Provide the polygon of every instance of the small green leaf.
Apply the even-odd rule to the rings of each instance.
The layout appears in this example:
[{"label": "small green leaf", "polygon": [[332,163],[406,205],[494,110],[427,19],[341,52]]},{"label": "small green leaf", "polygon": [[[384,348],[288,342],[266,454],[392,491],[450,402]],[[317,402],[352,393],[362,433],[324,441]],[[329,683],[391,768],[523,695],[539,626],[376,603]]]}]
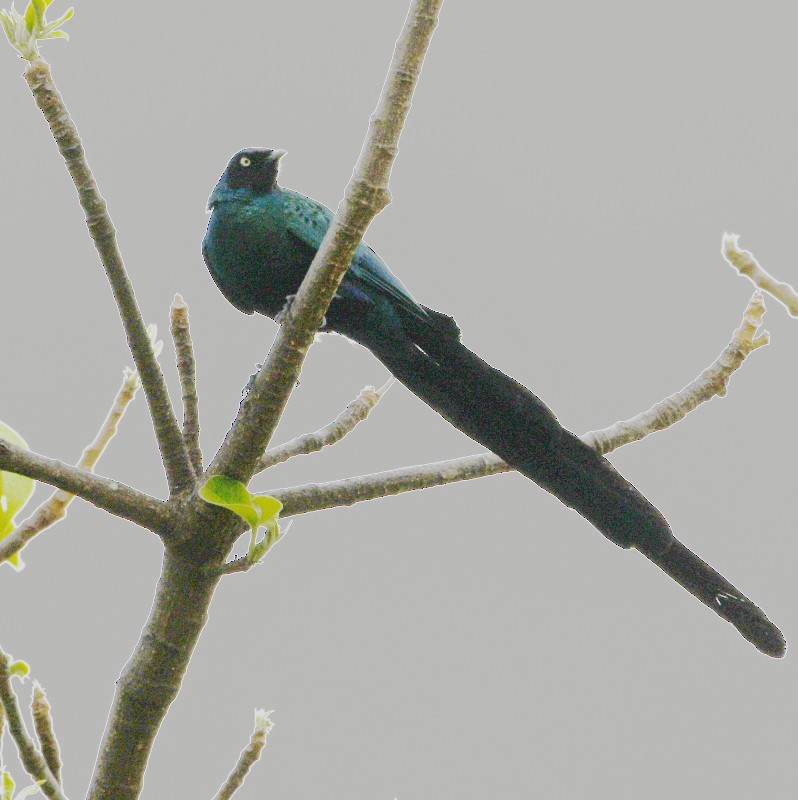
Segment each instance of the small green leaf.
[{"label": "small green leaf", "polygon": [[241,482],[223,476],[219,475],[210,478],[200,490],[200,496],[210,503],[226,507],[230,504],[250,503],[252,495]]},{"label": "small green leaf", "polygon": [[25,12],[24,18],[28,32],[32,34],[41,29],[45,26],[45,14],[47,3],[43,0],[31,0]]},{"label": "small green leaf", "polygon": [[28,4],[28,5],[24,13],[24,18],[27,29],[29,33],[33,33],[34,27],[36,24],[36,15],[35,8],[33,2]]},{"label": "small green leaf", "polygon": [[70,8],[63,15],[53,22],[48,23],[45,16],[46,10],[53,0],[31,0],[22,16],[12,6],[10,12],[2,11],[0,15],[5,31],[12,46],[27,60],[33,60],[39,57],[37,42],[41,40],[60,38],[69,39],[67,35],[57,29],[73,16],[74,9]]},{"label": "small green leaf", "polygon": [[13,41],[14,35],[14,27],[13,20],[9,14],[4,10],[0,12],[0,22],[2,24],[6,34],[10,41]]},{"label": "small green leaf", "polygon": [[15,786],[15,783],[7,771],[3,770],[0,774],[0,779],[2,780],[2,784],[0,784],[0,790],[2,790],[2,800],[12,800]]},{"label": "small green leaf", "polygon": [[[35,487],[35,481],[28,477],[5,471],[0,471],[0,541],[16,528],[15,517],[27,503]],[[18,446],[28,449],[27,443],[18,433],[0,421],[0,437]],[[21,569],[23,565],[18,553],[7,561],[16,569]]]},{"label": "small green leaf", "polygon": [[283,507],[281,502],[275,498],[267,495],[252,495],[252,502],[258,507],[261,519],[266,520],[276,519]]},{"label": "small green leaf", "polygon": [[211,504],[226,508],[244,519],[253,530],[257,529],[259,522],[259,515],[252,503],[252,496],[242,483],[223,476],[212,476],[200,490],[200,497]]},{"label": "small green leaf", "polygon": [[278,540],[280,535],[279,526],[276,521],[270,521],[266,523],[266,533],[262,539],[256,544],[253,538],[248,554],[248,558],[251,563],[258,563]]},{"label": "small green leaf", "polygon": [[[260,560],[279,537],[279,527],[277,520],[283,504],[275,498],[265,495],[252,495],[244,484],[224,476],[217,475],[210,478],[199,491],[200,497],[208,503],[225,508],[241,517],[251,528],[251,539],[248,554],[249,559],[253,564]],[[262,540],[256,544],[257,529],[261,526],[266,526],[267,532]]]},{"label": "small green leaf", "polygon": [[23,678],[27,677],[30,671],[29,664],[21,660],[19,660],[10,664],[9,670],[11,675]]}]

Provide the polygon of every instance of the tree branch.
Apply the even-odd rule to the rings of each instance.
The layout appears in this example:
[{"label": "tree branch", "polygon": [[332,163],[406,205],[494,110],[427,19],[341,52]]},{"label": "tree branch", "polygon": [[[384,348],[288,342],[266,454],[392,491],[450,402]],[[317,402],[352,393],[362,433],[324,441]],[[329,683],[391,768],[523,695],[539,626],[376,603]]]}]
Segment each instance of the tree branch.
[{"label": "tree branch", "polygon": [[36,682],[34,686],[31,707],[34,725],[43,759],[57,783],[61,785],[62,781],[61,774],[62,764],[58,742],[54,732],[51,708],[42,687]]},{"label": "tree branch", "polygon": [[750,251],[741,250],[738,246],[739,237],[737,235],[725,233],[723,237],[722,250],[723,255],[727,262],[741,274],[747,277],[759,288],[768,293],[784,305],[792,316],[798,317],[798,295],[791,285],[777,280],[761,267]]},{"label": "tree branch", "polygon": [[284,505],[280,517],[286,517],[341,506],[350,506],[356,503],[416,490],[513,471],[503,460],[491,453],[486,453],[449,460],[400,468],[328,482],[308,484],[268,491]]},{"label": "tree branch", "polygon": [[682,419],[701,404],[717,396],[724,397],[732,375],[752,351],[767,344],[770,336],[767,332],[755,336],[766,310],[762,293],[757,290],[752,296],[745,310],[741,324],[733,333],[731,340],[715,361],[694,380],[680,391],[653,406],[648,410],[628,420],[618,422],[601,431],[592,431],[581,436],[582,441],[604,454],[624,445],[638,440],[652,433],[669,427]]},{"label": "tree branch", "polygon": [[9,730],[16,744],[22,764],[33,780],[42,781],[41,790],[47,797],[53,800],[66,800],[57,782],[41,756],[37,751],[28,733],[21,715],[17,699],[10,682],[11,681],[9,656],[0,649],[0,702],[3,706],[8,720]]},{"label": "tree branch", "polygon": [[349,265],[354,252],[371,220],[389,202],[388,177],[397,149],[398,139],[408,112],[412,95],[437,19],[442,0],[414,0],[396,47],[392,63],[362,151],[343,200],[303,281],[267,358],[242,404],[235,423],[208,470],[209,474],[222,474],[247,484],[255,471],[257,462],[269,441],[299,375],[303,361],[334,295]]},{"label": "tree branch", "polygon": [[[28,518],[11,533],[0,541],[0,563],[22,550],[31,539],[66,516],[66,509],[76,495],[59,489]],[[103,452],[117,432],[119,423],[129,404],[134,398],[139,385],[138,372],[126,369],[124,373],[123,381],[112,406],[93,442],[85,448],[77,465],[79,469],[92,471]]]},{"label": "tree branch", "polygon": [[229,800],[242,785],[249,771],[258,760],[266,743],[266,737],[273,724],[269,718],[269,713],[259,709],[255,714],[255,727],[249,743],[241,753],[236,766],[229,775],[217,794],[215,795],[214,800]]},{"label": "tree branch", "polygon": [[153,606],[138,644],[117,683],[115,695],[97,760],[87,800],[135,800],[141,792],[146,765],[158,731],[171,703],[177,695],[196,643],[207,619],[209,605],[220,576],[203,568],[201,564],[181,558],[167,547],[166,555]]},{"label": "tree branch", "polygon": [[305,434],[269,450],[261,457],[256,466],[256,472],[260,472],[296,456],[314,453],[341,440],[366,418],[396,379],[392,378],[376,392],[372,386],[365,387],[359,394],[334,421],[313,433]]},{"label": "tree branch", "polygon": [[203,470],[200,442],[200,427],[196,381],[196,373],[195,360],[189,325],[188,307],[180,294],[176,294],[170,310],[171,332],[175,346],[177,365],[182,391],[183,413],[183,425],[182,434],[195,475],[200,476]]},{"label": "tree branch", "polygon": [[[24,449],[0,439],[0,469],[20,474],[51,485],[75,495],[112,514],[129,520],[154,532],[162,534],[172,529],[173,522],[171,510],[167,504],[159,500],[126,485]],[[6,558],[5,541],[0,546],[0,557]]]},{"label": "tree branch", "polygon": [[131,352],[142,381],[171,493],[177,492],[193,484],[193,474],[182,436],[171,405],[163,376],[156,359],[116,242],[115,230],[88,164],[77,129],[53,81],[49,64],[41,59],[35,59],[25,69],[25,78],[39,107],[46,119],[77,190],[88,228],[110,283],[122,320]]}]

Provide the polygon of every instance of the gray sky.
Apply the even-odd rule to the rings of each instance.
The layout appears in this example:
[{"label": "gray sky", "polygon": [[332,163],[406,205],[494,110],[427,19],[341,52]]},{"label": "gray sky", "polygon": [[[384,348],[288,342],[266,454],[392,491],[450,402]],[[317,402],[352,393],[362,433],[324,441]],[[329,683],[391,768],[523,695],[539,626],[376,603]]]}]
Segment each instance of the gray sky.
[{"label": "gray sky", "polygon": [[[638,554],[616,549],[578,516],[518,475],[507,475],[300,518],[260,568],[222,582],[184,687],[157,740],[144,796],[212,796],[250,735],[253,707],[276,708],[267,750],[240,797],[431,800],[452,797],[637,798],[795,796],[795,659],[767,659]],[[735,231],[769,271],[794,284],[797,167],[794,33],[798,11],[792,3],[562,3],[458,2],[444,6],[390,181],[394,199],[366,237],[419,301],[456,317],[468,347],[536,392],[578,434],[630,416],[683,387],[718,355],[737,326],[752,290],[719,256],[723,230]],[[336,208],[357,156],[408,6],[406,2],[175,4],[138,2],[132,20],[120,4],[83,0],[67,28],[72,40],[42,47],[82,135],[145,315],[167,335],[169,304],[178,290],[191,306],[206,457],[214,453],[237,409],[241,389],[277,330],[271,320],[240,315],[219,296],[199,256],[207,197],[232,152],[247,145],[285,148],[280,182]],[[74,462],[106,413],[129,358],[116,311],[63,164],[20,75],[24,64],[0,47],[3,260],[4,419],[39,452]],[[762,607],[790,640],[798,641],[795,569],[796,323],[768,300],[771,345],[750,357],[723,400],[713,400],[675,428],[613,454],[613,463],[663,511],[678,536]],[[70,796],[84,792],[117,677],[146,618],[161,560],[158,540],[83,503],[74,503],[66,522],[28,548],[24,573],[0,570],[0,644],[30,664],[54,706]],[[480,449],[398,385],[363,427],[329,453],[295,460],[254,481],[256,491],[466,455]],[[334,336],[314,346],[277,438],[281,441],[330,421],[365,384],[382,385],[388,374],[369,353]],[[162,497],[165,486],[142,396],[135,403],[98,471]],[[178,398],[168,340],[161,361]]]}]

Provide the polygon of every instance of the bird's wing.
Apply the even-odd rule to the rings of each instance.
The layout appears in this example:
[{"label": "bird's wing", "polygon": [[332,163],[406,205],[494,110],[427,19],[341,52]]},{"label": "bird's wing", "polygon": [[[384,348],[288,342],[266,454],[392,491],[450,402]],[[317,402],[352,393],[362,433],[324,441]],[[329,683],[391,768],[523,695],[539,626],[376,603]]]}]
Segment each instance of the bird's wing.
[{"label": "bird's wing", "polygon": [[[366,290],[373,289],[388,297],[401,308],[416,318],[429,322],[430,318],[425,309],[416,302],[398,279],[368,245],[361,243],[357,248],[345,280],[353,283]],[[288,190],[283,190],[283,211],[289,232],[303,243],[314,250],[318,250],[334,214],[324,205],[301,194]]]}]

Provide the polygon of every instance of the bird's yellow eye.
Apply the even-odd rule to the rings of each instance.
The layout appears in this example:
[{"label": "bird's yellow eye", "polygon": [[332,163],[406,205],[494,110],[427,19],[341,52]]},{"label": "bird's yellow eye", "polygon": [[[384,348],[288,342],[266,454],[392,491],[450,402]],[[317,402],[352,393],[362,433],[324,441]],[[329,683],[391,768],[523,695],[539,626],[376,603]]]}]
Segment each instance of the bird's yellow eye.
[{"label": "bird's yellow eye", "polygon": [[250,158],[246,156],[242,156],[239,161],[240,165],[244,167],[247,167],[251,165],[251,160]]}]

